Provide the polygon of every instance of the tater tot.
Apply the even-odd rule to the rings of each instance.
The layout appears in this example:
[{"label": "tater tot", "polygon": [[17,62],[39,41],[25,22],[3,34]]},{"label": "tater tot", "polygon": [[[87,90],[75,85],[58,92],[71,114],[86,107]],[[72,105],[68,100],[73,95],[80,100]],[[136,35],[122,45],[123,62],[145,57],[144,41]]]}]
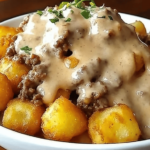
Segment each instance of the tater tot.
[{"label": "tater tot", "polygon": [[22,31],[20,30],[22,29],[11,27],[5,26],[1,26],[0,24],[0,37],[7,36],[8,35],[12,35],[13,36]]},{"label": "tater tot", "polygon": [[5,56],[7,48],[10,46],[11,42],[13,42],[13,36],[20,32],[22,32],[22,29],[18,28],[9,27],[5,26],[0,26],[0,59]]},{"label": "tater tot", "polygon": [[6,107],[8,102],[12,99],[13,99],[14,94],[12,88],[11,83],[6,76],[0,73],[0,111],[3,111]]},{"label": "tater tot", "polygon": [[135,30],[138,36],[143,39],[147,34],[146,29],[144,25],[141,21],[135,21],[135,22],[130,25],[133,25],[135,28]]},{"label": "tater tot", "polygon": [[14,93],[17,94],[18,94],[19,90],[18,85],[22,79],[22,76],[27,74],[28,73],[30,69],[27,65],[23,64],[20,63],[13,60],[11,60],[6,57],[5,56],[2,60],[1,58],[0,65],[0,72],[6,75],[11,82],[13,89]]},{"label": "tater tot", "polygon": [[121,104],[123,105],[117,105],[113,107],[107,108],[103,110],[95,112],[90,118],[88,128],[89,126],[89,134],[91,138],[93,143],[99,144],[106,143],[119,143],[126,142],[137,141],[138,140],[140,135],[141,135],[141,131],[140,130],[137,122],[131,110],[128,106]]},{"label": "tater tot", "polygon": [[0,39],[0,59],[5,56],[7,49],[10,45],[11,42],[13,42],[12,37],[11,35],[6,35],[8,36],[2,37]]},{"label": "tater tot", "polygon": [[58,99],[52,104],[51,104],[42,117],[42,129],[44,134],[46,138],[54,140],[63,141],[70,141],[72,137],[79,135],[85,131],[87,130],[87,119],[85,115],[78,107],[73,104],[67,99],[63,97],[62,97]]},{"label": "tater tot", "polygon": [[2,121],[2,125],[5,127],[18,132],[30,135],[35,135],[39,130],[40,132],[41,121],[41,117],[44,112],[45,109],[41,106],[37,106],[34,104],[26,100],[27,101],[23,101],[19,99],[16,99],[9,102],[7,107],[4,113],[4,115]]},{"label": "tater tot", "polygon": [[139,54],[134,53],[135,64],[136,66],[136,71],[138,71],[144,66],[144,62],[143,57]]},{"label": "tater tot", "polygon": [[65,66],[70,69],[72,69],[76,67],[78,65],[79,61],[78,59],[72,56],[68,56],[70,57],[66,57],[64,60]]}]

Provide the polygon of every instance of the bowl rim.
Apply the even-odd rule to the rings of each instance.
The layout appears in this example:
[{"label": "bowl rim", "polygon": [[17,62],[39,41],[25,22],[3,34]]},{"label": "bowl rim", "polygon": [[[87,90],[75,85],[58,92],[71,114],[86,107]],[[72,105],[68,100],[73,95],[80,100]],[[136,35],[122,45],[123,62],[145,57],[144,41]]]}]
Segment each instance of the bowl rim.
[{"label": "bowl rim", "polygon": [[5,137],[9,139],[14,139],[12,140],[19,141],[21,143],[26,143],[30,144],[34,146],[34,145],[39,146],[40,146],[57,148],[58,149],[63,147],[67,150],[71,149],[74,150],[78,149],[83,150],[90,150],[92,149],[97,150],[104,149],[106,150],[111,149],[119,150],[123,148],[128,149],[132,149],[137,147],[140,148],[146,147],[150,146],[150,140],[137,141],[133,142],[126,143],[108,144],[90,144],[74,143],[66,142],[56,141],[45,139],[40,138],[27,135],[13,131],[4,127],[0,126],[0,137],[4,138]]}]

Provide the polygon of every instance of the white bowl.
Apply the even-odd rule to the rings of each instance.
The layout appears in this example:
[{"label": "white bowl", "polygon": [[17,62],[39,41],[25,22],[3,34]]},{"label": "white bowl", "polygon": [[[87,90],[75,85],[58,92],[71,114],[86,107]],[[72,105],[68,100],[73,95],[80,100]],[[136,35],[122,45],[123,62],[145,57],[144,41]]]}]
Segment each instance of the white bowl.
[{"label": "white bowl", "polygon": [[[12,131],[1,126],[0,127],[0,145],[8,150],[144,150],[150,150],[150,140],[146,140],[135,142],[128,143],[112,144],[79,144],[73,143],[61,142],[43,139],[38,138],[26,135]],[[145,25],[148,33],[150,30],[150,25],[149,27],[150,21],[150,20],[135,16],[125,14],[121,14],[122,19],[126,22],[129,23],[131,23],[135,21],[135,20],[139,20],[143,22]],[[25,15],[23,15],[0,23],[0,25],[3,25],[17,27],[22,20]]]},{"label": "white bowl", "polygon": [[0,126],[0,144],[8,150],[144,150],[150,150],[150,140],[146,140],[137,142],[126,143],[116,144],[81,144],[62,142],[54,141],[43,139],[38,138],[30,136],[15,132]]}]

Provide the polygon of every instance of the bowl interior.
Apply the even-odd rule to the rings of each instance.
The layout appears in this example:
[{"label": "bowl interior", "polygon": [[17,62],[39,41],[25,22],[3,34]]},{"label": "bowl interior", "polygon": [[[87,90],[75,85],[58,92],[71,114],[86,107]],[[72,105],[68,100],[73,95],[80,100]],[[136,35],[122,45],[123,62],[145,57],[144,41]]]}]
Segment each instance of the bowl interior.
[{"label": "bowl interior", "polygon": [[[128,143],[112,144],[100,144],[102,145],[94,144],[81,144],[62,142],[54,141],[43,139],[38,138],[26,135],[12,131],[1,126],[0,127],[0,145],[7,149],[20,150],[30,150],[28,149],[37,150],[51,150],[49,149],[56,150],[60,149],[63,150],[105,150],[115,149],[114,150],[133,149],[139,150],[140,149],[150,149],[150,140],[146,140],[142,141]],[[139,17],[120,13],[121,16],[123,20],[127,23],[131,23],[137,20],[139,20],[143,22],[145,25],[148,33],[150,30],[150,25],[149,27],[150,21],[147,19],[146,19]],[[0,23],[0,25],[11,26],[16,28],[26,15],[22,15]]]}]

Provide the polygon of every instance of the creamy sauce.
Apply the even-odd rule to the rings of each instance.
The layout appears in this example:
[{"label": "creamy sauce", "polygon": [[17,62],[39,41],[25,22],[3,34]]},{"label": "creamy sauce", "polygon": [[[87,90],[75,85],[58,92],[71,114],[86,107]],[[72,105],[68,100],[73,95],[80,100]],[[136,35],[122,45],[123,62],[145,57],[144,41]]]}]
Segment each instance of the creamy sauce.
[{"label": "creamy sauce", "polygon": [[[142,131],[142,135],[144,139],[150,138],[150,120],[149,116],[150,104],[150,53],[148,47],[139,40],[132,26],[123,22],[117,11],[110,8],[105,8],[101,9],[97,7],[92,13],[92,17],[88,19],[83,18],[81,14],[81,10],[74,7],[63,10],[64,19],[60,19],[58,23],[51,23],[50,19],[54,18],[55,15],[47,11],[41,16],[35,13],[31,15],[28,24],[27,24],[24,32],[19,34],[17,39],[15,42],[15,47],[18,54],[25,53],[19,49],[27,45],[32,49],[32,53],[39,55],[43,64],[47,65],[47,76],[43,83],[39,85],[38,90],[43,96],[43,102],[47,105],[49,105],[53,102],[58,89],[78,90],[79,96],[78,101],[89,104],[92,100],[91,93],[96,93],[94,99],[107,98],[110,106],[120,103],[126,104],[133,110]],[[72,55],[80,61],[74,69],[69,69],[65,66],[64,59],[65,56],[58,57],[57,54],[64,44],[66,44],[68,49],[72,50]],[[136,70],[136,65],[135,55],[139,56],[143,59],[145,70],[141,75],[137,75]],[[64,22],[66,18],[71,18],[71,22]],[[56,47],[57,42],[62,39],[63,42]],[[95,82],[91,82],[93,78],[96,78]],[[66,31],[69,33],[63,38]],[[112,20],[108,17],[110,16],[114,19]],[[105,16],[105,19],[100,17]]]}]

